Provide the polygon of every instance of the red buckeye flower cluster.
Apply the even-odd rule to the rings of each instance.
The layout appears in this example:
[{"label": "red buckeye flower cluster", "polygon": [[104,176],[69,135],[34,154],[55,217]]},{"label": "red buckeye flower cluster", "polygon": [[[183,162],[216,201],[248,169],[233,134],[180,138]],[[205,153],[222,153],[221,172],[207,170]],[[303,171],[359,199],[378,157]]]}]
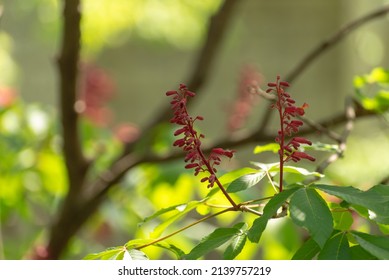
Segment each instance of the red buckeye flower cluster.
[{"label": "red buckeye flower cluster", "polygon": [[207,158],[201,150],[201,139],[204,138],[204,134],[199,134],[194,128],[194,123],[198,120],[202,121],[204,117],[198,116],[194,118],[189,115],[187,109],[187,103],[188,97],[194,97],[195,93],[189,91],[185,85],[181,84],[178,91],[167,91],[165,95],[174,97],[170,103],[175,116],[169,121],[181,126],[181,128],[177,129],[173,135],[182,137],[172,144],[181,148],[186,153],[185,162],[188,162],[185,166],[186,169],[194,169],[194,173],[196,177],[201,172],[207,172],[210,174],[202,178],[200,182],[204,182],[208,181],[208,188],[212,188],[215,183],[220,184],[216,176],[217,171],[216,166],[221,164],[221,156],[225,156],[231,159],[235,151],[227,150],[220,148],[214,148]]},{"label": "red buckeye flower cluster", "polygon": [[303,158],[311,161],[315,161],[315,158],[305,153],[297,150],[301,144],[312,145],[312,142],[305,138],[301,137],[294,137],[285,144],[285,136],[290,136],[297,133],[299,129],[303,124],[303,121],[294,119],[299,116],[303,116],[305,112],[304,109],[309,106],[305,103],[300,107],[295,107],[295,101],[284,89],[290,86],[288,82],[280,81],[280,76],[277,76],[277,80],[276,83],[268,83],[268,88],[266,92],[268,93],[272,92],[276,94],[276,102],[271,106],[279,111],[280,125],[280,129],[276,138],[276,142],[280,144],[279,154],[282,156],[282,161],[285,162],[289,160],[296,162]]},{"label": "red buckeye flower cluster", "polygon": [[268,83],[267,93],[274,93],[276,102],[272,104],[272,108],[274,108],[279,112],[280,126],[280,130],[278,131],[278,135],[275,140],[280,146],[279,152],[280,162],[280,184],[279,189],[282,191],[283,164],[290,160],[297,162],[302,159],[306,159],[311,161],[315,161],[315,158],[299,150],[300,144],[312,145],[312,142],[305,138],[301,137],[292,137],[287,143],[285,138],[291,136],[299,131],[299,127],[303,125],[303,121],[295,119],[300,116],[303,116],[308,105],[305,103],[300,107],[295,107],[295,100],[284,90],[290,86],[288,82],[280,81],[280,76],[277,76],[276,82]]}]

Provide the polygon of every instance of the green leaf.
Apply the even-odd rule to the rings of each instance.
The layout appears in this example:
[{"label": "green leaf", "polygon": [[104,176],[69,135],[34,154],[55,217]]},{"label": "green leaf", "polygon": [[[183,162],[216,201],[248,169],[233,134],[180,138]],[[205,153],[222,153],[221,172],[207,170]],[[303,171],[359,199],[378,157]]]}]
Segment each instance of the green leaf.
[{"label": "green leaf", "polygon": [[331,209],[334,222],[334,229],[341,230],[339,231],[344,231],[349,230],[353,223],[353,219],[352,215],[349,211],[349,210],[342,208],[333,208]]},{"label": "green leaf", "polygon": [[245,190],[257,184],[262,178],[266,176],[266,172],[262,170],[261,170],[254,173],[248,174],[241,177],[231,182],[227,189],[227,192],[232,193],[233,193]]},{"label": "green leaf", "polygon": [[263,210],[263,215],[255,220],[252,225],[248,232],[248,237],[250,241],[255,243],[259,242],[261,236],[267,225],[269,219],[270,219],[276,214],[279,209],[291,195],[300,188],[293,188],[285,190],[284,191],[273,196],[268,202],[265,206]]},{"label": "green leaf", "polygon": [[238,178],[248,174],[257,172],[258,170],[253,168],[245,167],[244,168],[238,169],[227,173],[222,175],[219,179],[219,180],[223,186],[230,183]]},{"label": "green leaf", "polygon": [[145,218],[142,222],[138,224],[138,226],[142,226],[145,223],[162,215],[171,212],[182,212],[188,209],[188,206],[190,206],[194,204],[196,204],[196,205],[201,203],[201,201],[192,201],[192,202],[174,205],[166,208],[163,208],[159,210],[153,214]]},{"label": "green leaf", "polygon": [[203,202],[201,201],[192,201],[190,202],[185,204],[181,204],[166,208],[160,210],[153,215],[145,219],[144,221],[148,221],[161,215],[170,212],[174,213],[171,216],[154,228],[153,232],[149,236],[153,238],[158,238],[170,225],[194,209],[200,204]]},{"label": "green leaf", "polygon": [[320,247],[323,247],[325,243],[330,236],[333,230],[333,221],[331,213],[326,203],[320,195],[312,188],[302,188],[293,194],[290,201],[290,215],[295,224],[305,228],[309,231],[313,239],[317,242]]},{"label": "green leaf", "polygon": [[[164,241],[160,241],[160,242],[154,244],[151,246],[154,246],[166,249],[170,251],[176,255],[178,259],[181,259],[182,257],[185,253],[180,249],[174,245]],[[151,243],[157,239],[135,239],[128,241],[125,245],[128,251],[129,250]]]},{"label": "green leaf", "polygon": [[182,259],[182,258],[185,254],[181,249],[172,244],[164,242],[161,242],[154,244],[154,246],[159,247],[166,249],[170,251],[176,255],[177,259]]},{"label": "green leaf", "polygon": [[233,237],[230,244],[228,246],[223,254],[223,259],[228,260],[232,260],[238,255],[239,255],[243,248],[246,242],[247,238],[247,231],[248,225],[245,223],[240,223],[234,226],[234,228],[236,228],[240,230],[240,232]]},{"label": "green leaf", "polygon": [[[219,178],[219,180],[224,187],[228,186],[231,182],[243,176],[248,174],[257,172],[258,171],[257,169],[245,167],[245,168],[238,169],[227,173],[223,175]],[[220,188],[212,188],[207,195],[204,200],[206,200],[208,199],[220,191]]]},{"label": "green leaf", "polygon": [[319,252],[320,250],[320,246],[311,238],[310,238],[296,251],[297,252],[293,255],[292,260],[310,260],[314,258]]},{"label": "green leaf", "polygon": [[[304,168],[292,166],[284,166],[283,169],[284,172],[291,173],[300,174],[305,176],[309,176],[324,177],[324,175],[318,172],[311,172]],[[269,169],[269,172],[278,172],[280,171],[280,167],[278,166],[274,166]]]},{"label": "green leaf", "polygon": [[375,256],[379,259],[389,260],[389,239],[388,237],[380,236],[376,236],[360,232],[352,231],[354,232],[351,232],[352,235],[360,245],[361,247],[374,256]]},{"label": "green leaf", "polygon": [[365,207],[365,208],[369,209],[369,215],[371,219],[383,224],[389,224],[389,186],[385,185],[377,185],[373,187],[367,191],[362,191],[358,189],[351,187],[343,187],[317,184],[313,186],[327,193],[338,197],[345,200],[349,203]]},{"label": "green leaf", "polygon": [[345,232],[339,232],[335,234],[325,243],[325,244],[323,248],[320,252],[318,256],[319,261],[320,260],[348,260],[352,259],[351,253],[347,237],[347,233]]},{"label": "green leaf", "polygon": [[379,224],[378,227],[379,225],[379,229],[383,234],[388,235],[389,235],[389,225],[387,225]]},{"label": "green leaf", "polygon": [[184,257],[188,260],[193,260],[197,259],[222,245],[230,240],[242,231],[238,228],[218,228],[210,234],[202,239],[199,244],[198,244]]},{"label": "green leaf", "polygon": [[270,144],[262,145],[257,145],[255,148],[253,153],[256,154],[262,153],[263,152],[270,151],[274,153],[277,153],[280,147],[281,146],[277,143],[268,143]]},{"label": "green leaf", "polygon": [[149,259],[145,253],[139,250],[134,249],[126,251],[129,254],[125,254],[124,257],[125,260],[147,260]]},{"label": "green leaf", "polygon": [[105,250],[101,252],[92,254],[89,254],[82,259],[87,260],[95,260],[99,259],[104,260],[108,260],[123,259],[124,253],[126,251],[126,247],[124,246],[119,246],[117,247],[112,247]]},{"label": "green leaf", "polygon": [[361,247],[360,245],[358,245],[350,247],[350,250],[352,257],[353,260],[377,260],[377,258],[376,257],[372,255]]}]

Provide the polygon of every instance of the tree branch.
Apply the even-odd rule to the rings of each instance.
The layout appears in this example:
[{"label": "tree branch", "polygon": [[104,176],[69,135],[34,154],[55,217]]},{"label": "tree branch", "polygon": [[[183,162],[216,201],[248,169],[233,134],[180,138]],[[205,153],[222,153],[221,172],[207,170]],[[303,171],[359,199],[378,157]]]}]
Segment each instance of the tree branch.
[{"label": "tree branch", "polygon": [[[243,1],[233,0],[225,0],[218,12],[211,17],[205,42],[197,57],[193,71],[190,75],[186,84],[190,90],[198,92],[207,80],[213,65],[217,57],[218,52],[223,41],[224,36],[227,30],[228,25],[231,21],[234,9],[238,3]],[[140,136],[139,139],[145,140],[145,137],[151,140],[152,137],[149,132],[156,126],[161,123],[168,120],[170,113],[170,107],[168,103],[165,107],[164,105],[156,117],[155,114],[149,124],[143,129],[143,135]],[[125,154],[130,153],[138,143],[129,143],[125,149]]]},{"label": "tree branch", "polygon": [[[375,19],[377,19],[389,13],[389,5],[385,5],[380,8],[355,20],[350,22],[336,32],[328,39],[321,43],[310,52],[304,57],[302,59],[289,74],[287,74],[284,80],[290,82],[288,83],[293,83],[295,79],[303,73],[311,64],[328,50],[333,47],[349,34],[363,25]],[[262,131],[266,128],[271,116],[271,110],[267,110],[265,113],[260,125],[263,128]]]},{"label": "tree branch", "polygon": [[291,83],[311,64],[320,56],[326,51],[338,43],[349,34],[363,25],[373,20],[383,16],[389,13],[389,5],[385,5],[380,8],[347,24],[339,30],[332,35],[331,37],[320,44],[304,57],[297,65],[285,78],[285,80]]},{"label": "tree branch", "polygon": [[64,20],[62,44],[62,48],[58,60],[60,91],[60,103],[63,141],[63,151],[68,174],[70,193],[81,187],[83,178],[85,174],[87,166],[87,162],[83,155],[78,128],[78,115],[74,107],[77,96],[77,88],[78,66],[81,34],[80,25],[81,15],[79,11],[80,0],[64,0]]},{"label": "tree branch", "polygon": [[65,247],[71,236],[79,229],[77,219],[81,203],[81,198],[80,194],[88,167],[88,163],[83,154],[78,127],[78,115],[74,107],[77,96],[77,87],[78,67],[81,35],[80,26],[81,15],[80,12],[80,0],[63,0],[64,6],[63,15],[64,19],[62,43],[61,49],[58,60],[59,76],[60,89],[59,87],[61,117],[63,141],[63,150],[68,178],[69,189],[58,218],[53,225],[47,250],[47,258],[52,259],[57,259]]}]

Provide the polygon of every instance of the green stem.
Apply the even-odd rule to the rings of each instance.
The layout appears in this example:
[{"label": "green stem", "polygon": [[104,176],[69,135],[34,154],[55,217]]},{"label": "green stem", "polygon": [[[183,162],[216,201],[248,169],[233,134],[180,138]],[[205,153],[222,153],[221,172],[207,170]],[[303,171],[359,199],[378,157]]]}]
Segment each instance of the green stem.
[{"label": "green stem", "polygon": [[133,248],[134,249],[139,250],[141,249],[155,244],[171,237],[191,227],[196,225],[209,219],[217,216],[224,213],[231,211],[236,211],[236,209],[232,207],[223,210],[213,214],[209,215],[190,224],[184,227],[177,230],[172,233],[165,236],[152,241],[146,244]]}]

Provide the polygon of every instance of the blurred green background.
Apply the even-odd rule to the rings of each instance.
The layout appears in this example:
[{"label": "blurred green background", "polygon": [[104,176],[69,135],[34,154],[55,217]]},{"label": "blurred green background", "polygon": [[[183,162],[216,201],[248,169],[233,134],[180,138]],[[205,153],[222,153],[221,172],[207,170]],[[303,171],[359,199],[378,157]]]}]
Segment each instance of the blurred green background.
[{"label": "blurred green background", "polygon": [[[0,4],[0,150],[1,154],[0,171],[0,259],[14,259],[27,258],[47,236],[47,230],[67,189],[64,166],[60,149],[61,139],[58,133],[57,113],[58,79],[56,61],[61,42],[62,4],[57,0],[2,0]],[[145,124],[154,117],[161,105],[168,102],[164,93],[189,80],[199,51],[205,39],[209,19],[220,7],[222,0],[193,1],[189,0],[84,0],[82,7],[82,60],[85,77],[95,78],[100,89],[103,102],[83,120],[84,147],[89,155],[100,156],[95,172],[103,169],[120,150],[120,128],[125,128],[135,137]],[[271,1],[245,0],[238,4],[208,79],[192,109],[193,115],[200,114],[205,118],[201,128],[209,141],[228,137],[226,123],[232,103],[237,93],[242,70],[249,66],[258,71],[266,82],[274,80],[277,74],[285,77],[306,54],[350,21],[389,2],[384,0],[275,0]],[[183,171],[180,161],[172,164],[144,165],[131,170],[125,179],[72,242],[65,258],[79,258],[88,253],[125,242],[132,238],[146,236],[156,224],[147,225],[138,230],[138,222],[158,209],[204,196],[207,191],[198,188],[197,179]],[[307,117],[320,120],[343,110],[345,97],[354,94],[353,80],[356,75],[362,75],[380,66],[388,69],[389,59],[389,17],[386,16],[361,27],[323,55],[302,74],[293,84],[292,92],[298,103],[309,102]],[[367,189],[389,174],[388,128],[381,119],[369,118],[358,122],[349,141],[348,148],[344,158],[331,165],[326,174],[328,181]],[[248,246],[239,258],[288,259],[302,241],[295,233],[294,225],[287,220],[282,222],[272,221],[267,232],[276,231],[284,234],[265,236],[266,247]],[[188,250],[196,239],[216,226],[230,224],[236,217],[232,214],[211,224],[200,225],[174,239],[181,247]],[[161,127],[158,140],[151,149],[164,152],[170,150],[172,138],[169,134],[173,127]],[[254,145],[242,148],[241,154],[227,168],[248,165],[248,160],[255,158],[251,153]],[[247,129],[255,127],[267,103],[263,102],[256,107],[247,125]],[[148,253],[151,258],[170,258],[157,249],[150,249]],[[316,140],[329,141],[318,135]]]}]

